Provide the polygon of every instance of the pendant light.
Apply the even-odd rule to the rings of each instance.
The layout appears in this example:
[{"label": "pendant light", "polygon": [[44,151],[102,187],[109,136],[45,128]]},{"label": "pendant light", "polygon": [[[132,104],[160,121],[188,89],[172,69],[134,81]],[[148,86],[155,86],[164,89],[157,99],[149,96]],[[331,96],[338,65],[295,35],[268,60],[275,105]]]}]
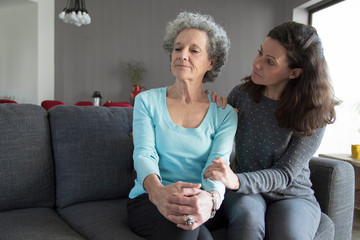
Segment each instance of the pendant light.
[{"label": "pendant light", "polygon": [[82,25],[86,25],[91,23],[91,19],[86,9],[85,2],[85,0],[68,0],[66,6],[63,10],[59,15],[59,18],[64,21],[62,22],[73,24],[80,27]]}]

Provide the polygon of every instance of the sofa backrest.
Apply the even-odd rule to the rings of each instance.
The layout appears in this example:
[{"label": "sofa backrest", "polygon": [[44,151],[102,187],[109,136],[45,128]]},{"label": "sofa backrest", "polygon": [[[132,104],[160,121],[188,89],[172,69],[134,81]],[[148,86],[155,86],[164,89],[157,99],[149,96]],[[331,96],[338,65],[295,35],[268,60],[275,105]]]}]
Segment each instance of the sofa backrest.
[{"label": "sofa backrest", "polygon": [[0,104],[0,211],[22,208],[39,207],[55,207],[54,170],[47,113],[42,107],[36,105],[26,104]]},{"label": "sofa backrest", "polygon": [[49,117],[51,132],[55,165],[56,193],[56,205],[59,209],[70,205],[82,202],[90,201],[126,198],[130,190],[134,184],[135,174],[132,157],[133,150],[132,129],[132,108],[118,108],[71,106],[59,106],[49,110]]}]

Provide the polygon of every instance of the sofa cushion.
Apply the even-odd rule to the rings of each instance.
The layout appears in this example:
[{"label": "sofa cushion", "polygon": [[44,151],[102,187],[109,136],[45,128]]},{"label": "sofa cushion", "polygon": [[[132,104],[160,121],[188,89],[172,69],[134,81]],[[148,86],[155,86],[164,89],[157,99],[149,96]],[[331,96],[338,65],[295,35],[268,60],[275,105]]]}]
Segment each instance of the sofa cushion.
[{"label": "sofa cushion", "polygon": [[334,224],[335,228],[335,239],[351,239],[354,205],[354,186],[355,182],[354,177],[354,170],[351,164],[346,162],[337,160],[314,157],[310,160],[311,179],[316,197],[320,205],[323,213],[330,217]]},{"label": "sofa cushion", "polygon": [[130,190],[134,184],[135,172],[133,168],[132,154],[133,150],[132,129],[132,108],[81,107],[77,106],[59,106],[49,110],[49,116],[54,156],[55,164],[56,188],[56,204],[59,209],[77,203],[91,201],[123,198],[127,197]]},{"label": "sofa cushion", "polygon": [[0,104],[0,188],[0,211],[19,208],[40,207],[55,207],[54,168],[51,147],[49,127],[46,111],[39,106],[28,104]]},{"label": "sofa cushion", "polygon": [[0,235],[1,240],[72,240],[86,240],[71,228],[69,225],[64,222],[54,209],[46,208],[30,208],[26,209],[14,210],[0,212]]},{"label": "sofa cushion", "polygon": [[130,230],[127,221],[127,213],[126,206],[127,198],[126,199],[102,201],[97,201],[75,204],[65,208],[59,209],[59,213],[70,225],[74,229],[90,240],[100,240],[104,239],[119,240],[125,239],[130,240],[138,240],[143,239]]},{"label": "sofa cushion", "polygon": [[321,218],[319,226],[316,234],[314,238],[314,240],[327,240],[334,239],[335,231],[335,227],[333,222],[326,214],[322,213],[321,214]]}]

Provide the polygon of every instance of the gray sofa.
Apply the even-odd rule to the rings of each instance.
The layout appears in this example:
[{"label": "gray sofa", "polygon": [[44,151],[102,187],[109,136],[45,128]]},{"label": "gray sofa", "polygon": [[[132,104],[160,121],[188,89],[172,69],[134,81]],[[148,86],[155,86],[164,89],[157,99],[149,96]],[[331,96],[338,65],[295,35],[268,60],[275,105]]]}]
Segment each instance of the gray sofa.
[{"label": "gray sofa", "polygon": [[[142,239],[132,232],[127,225],[126,205],[128,193],[132,186],[136,174],[133,169],[132,156],[133,147],[132,136],[132,108],[81,107],[75,106],[57,106],[47,112],[39,106],[28,104],[0,104],[0,240],[70,240],[91,239],[95,240]],[[354,175],[352,166],[345,162],[327,159],[313,158],[311,162],[312,179],[317,197],[324,212],[316,239],[333,239],[342,240],[351,239],[354,199]],[[215,233],[218,239],[223,239],[224,230],[219,230]]]}]

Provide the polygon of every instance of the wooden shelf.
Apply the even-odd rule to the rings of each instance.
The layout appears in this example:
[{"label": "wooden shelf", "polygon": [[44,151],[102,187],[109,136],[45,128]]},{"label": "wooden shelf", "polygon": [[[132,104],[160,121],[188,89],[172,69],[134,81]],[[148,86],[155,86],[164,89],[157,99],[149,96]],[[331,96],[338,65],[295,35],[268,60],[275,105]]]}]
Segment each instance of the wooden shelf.
[{"label": "wooden shelf", "polygon": [[358,159],[353,159],[350,154],[334,153],[330,153],[332,154],[319,154],[319,157],[329,158],[339,160],[345,161],[349,162],[354,166],[360,167],[360,160]]}]

